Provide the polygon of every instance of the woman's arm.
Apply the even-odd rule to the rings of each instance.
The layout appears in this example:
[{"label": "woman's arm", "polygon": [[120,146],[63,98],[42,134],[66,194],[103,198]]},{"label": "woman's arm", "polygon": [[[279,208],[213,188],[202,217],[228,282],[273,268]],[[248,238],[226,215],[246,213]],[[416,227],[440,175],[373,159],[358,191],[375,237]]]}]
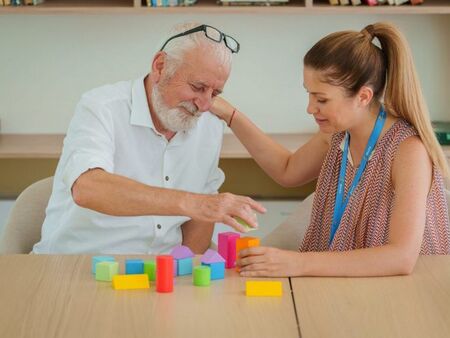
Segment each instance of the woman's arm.
[{"label": "woman's arm", "polygon": [[216,97],[210,111],[226,122],[240,141],[246,148],[261,168],[273,179],[281,185],[286,187],[302,185],[318,177],[323,161],[328,150],[331,136],[321,133],[316,134],[304,145],[294,153],[292,153],[276,142],[262,131],[254,124],[241,112],[233,108],[230,104],[220,97]]},{"label": "woman's arm", "polygon": [[388,243],[384,246],[341,252],[307,252],[303,253],[263,247],[243,250],[238,261],[242,276],[380,276],[408,274],[412,272],[420,252],[426,220],[426,202],[432,179],[432,165],[429,157],[421,141],[416,137],[410,137],[401,144],[395,158],[392,173],[392,179],[395,191],[395,199],[389,229]]}]

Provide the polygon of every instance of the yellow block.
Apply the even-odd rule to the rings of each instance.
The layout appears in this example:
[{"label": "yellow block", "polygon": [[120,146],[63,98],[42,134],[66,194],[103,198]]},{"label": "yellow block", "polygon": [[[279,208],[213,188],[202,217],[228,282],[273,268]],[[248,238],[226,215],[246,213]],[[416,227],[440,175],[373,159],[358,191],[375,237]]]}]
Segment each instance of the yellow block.
[{"label": "yellow block", "polygon": [[129,274],[125,275],[117,275],[113,276],[112,285],[115,290],[138,289],[147,289],[150,287],[148,278],[148,274]]},{"label": "yellow block", "polygon": [[246,296],[282,296],[282,281],[246,281]]}]

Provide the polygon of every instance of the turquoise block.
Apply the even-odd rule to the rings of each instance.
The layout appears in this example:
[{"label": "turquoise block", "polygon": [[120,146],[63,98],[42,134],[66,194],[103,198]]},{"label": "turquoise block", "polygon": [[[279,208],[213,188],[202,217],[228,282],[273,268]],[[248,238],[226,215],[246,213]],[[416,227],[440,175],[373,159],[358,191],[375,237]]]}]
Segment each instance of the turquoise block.
[{"label": "turquoise block", "polygon": [[202,265],[209,266],[211,270],[211,280],[224,279],[225,275],[225,262],[216,262],[218,263],[205,264],[207,263],[202,263]]},{"label": "turquoise block", "polygon": [[114,257],[110,256],[93,256],[92,259],[92,274],[95,274],[96,272],[96,265],[97,263],[106,261],[113,262],[115,261]]},{"label": "turquoise block", "polygon": [[125,262],[125,274],[143,274],[144,272],[144,263],[142,259],[126,259]]},{"label": "turquoise block", "polygon": [[183,258],[185,259],[181,259],[177,260],[177,267],[178,273],[177,273],[179,276],[192,274],[192,267],[193,265],[192,258]]}]

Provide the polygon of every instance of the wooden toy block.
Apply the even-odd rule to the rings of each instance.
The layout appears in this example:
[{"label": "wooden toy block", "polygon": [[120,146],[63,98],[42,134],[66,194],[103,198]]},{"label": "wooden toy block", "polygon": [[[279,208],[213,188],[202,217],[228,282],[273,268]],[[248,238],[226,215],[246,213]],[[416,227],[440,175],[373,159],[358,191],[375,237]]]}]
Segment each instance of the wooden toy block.
[{"label": "wooden toy block", "polygon": [[148,275],[144,274],[127,274],[125,275],[114,275],[112,282],[113,288],[116,290],[139,289],[148,289],[150,286],[149,282]]},{"label": "wooden toy block", "polygon": [[256,227],[252,227],[242,219],[238,217],[235,217],[236,221],[244,227],[244,231],[245,233],[259,229]]},{"label": "wooden toy block", "polygon": [[217,251],[210,249],[208,249],[204,254],[201,259],[201,261],[202,265],[209,266],[211,270],[211,280],[222,279],[225,277],[225,260]]},{"label": "wooden toy block", "polygon": [[126,259],[125,262],[125,274],[143,274],[144,272],[144,263],[142,259]]},{"label": "wooden toy block", "polygon": [[172,255],[176,260],[187,258],[191,258],[195,256],[194,254],[189,247],[181,245],[177,245],[171,250],[170,255]]},{"label": "wooden toy block", "polygon": [[[238,238],[236,241],[236,259],[240,258],[239,257],[239,252],[244,249],[251,247],[254,247],[259,246],[260,242],[259,238],[253,237],[241,237],[243,238]],[[236,271],[240,271],[239,267],[236,267]]]},{"label": "wooden toy block", "polygon": [[236,255],[237,259],[239,256],[239,252],[244,249],[251,247],[255,247],[260,245],[260,241],[259,238],[253,237],[241,237],[243,238],[238,238],[236,241]]},{"label": "wooden toy block", "polygon": [[156,292],[168,293],[173,291],[174,271],[173,272],[174,266],[174,260],[173,256],[169,255],[161,255],[156,257]]},{"label": "wooden toy block", "polygon": [[210,285],[211,277],[211,271],[210,267],[203,265],[199,265],[194,267],[193,272],[193,284],[196,286],[208,286]]},{"label": "wooden toy block", "polygon": [[[175,261],[174,264],[174,276],[192,274],[192,259],[195,255],[194,254],[189,247],[181,245],[177,245],[171,250],[170,255],[172,255]],[[182,263],[181,260],[185,260]]]},{"label": "wooden toy block", "polygon": [[201,263],[202,265],[207,266],[211,269],[211,275],[210,279],[213,280],[224,279],[225,277],[225,262],[217,262],[215,263]]},{"label": "wooden toy block", "polygon": [[246,281],[246,296],[282,296],[282,281]]},{"label": "wooden toy block", "polygon": [[236,253],[236,241],[240,236],[240,234],[232,232],[224,232],[218,234],[218,251],[221,256],[225,259],[225,267],[228,269],[235,267]]},{"label": "wooden toy block", "polygon": [[92,259],[92,274],[94,274],[95,276],[96,270],[96,264],[100,262],[107,261],[115,261],[114,257],[110,256],[93,256]]},{"label": "wooden toy block", "polygon": [[177,275],[180,276],[192,274],[192,270],[193,264],[192,258],[185,258],[183,259],[178,259],[177,262]]},{"label": "wooden toy block", "polygon": [[144,273],[147,274],[150,281],[155,281],[156,279],[156,261],[154,260],[147,260],[149,261],[144,261]]},{"label": "wooden toy block", "polygon": [[112,281],[114,275],[117,275],[119,272],[119,266],[118,262],[104,261],[96,264],[96,272],[95,277],[97,281],[108,281],[108,282]]}]

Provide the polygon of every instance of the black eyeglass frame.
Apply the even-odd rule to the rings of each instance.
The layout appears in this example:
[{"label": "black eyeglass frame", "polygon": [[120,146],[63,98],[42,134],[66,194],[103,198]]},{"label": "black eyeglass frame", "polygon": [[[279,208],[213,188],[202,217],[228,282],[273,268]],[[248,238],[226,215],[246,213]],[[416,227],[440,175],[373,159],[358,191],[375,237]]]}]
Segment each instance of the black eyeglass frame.
[{"label": "black eyeglass frame", "polygon": [[[240,45],[238,41],[232,37],[228,35],[225,34],[216,28],[212,26],[203,24],[203,25],[198,26],[186,31],[175,35],[171,37],[167,40],[166,41],[161,48],[160,51],[164,51],[163,50],[168,43],[172,40],[176,38],[188,35],[196,32],[200,32],[203,31],[206,37],[209,39],[218,43],[220,43],[223,41],[227,48],[233,53],[238,53],[240,49]],[[220,38],[221,39],[217,40],[207,35],[207,29],[208,27],[213,29],[219,32],[220,34]],[[227,42],[227,38],[229,38],[236,42],[236,49],[232,49],[228,44]]]}]

